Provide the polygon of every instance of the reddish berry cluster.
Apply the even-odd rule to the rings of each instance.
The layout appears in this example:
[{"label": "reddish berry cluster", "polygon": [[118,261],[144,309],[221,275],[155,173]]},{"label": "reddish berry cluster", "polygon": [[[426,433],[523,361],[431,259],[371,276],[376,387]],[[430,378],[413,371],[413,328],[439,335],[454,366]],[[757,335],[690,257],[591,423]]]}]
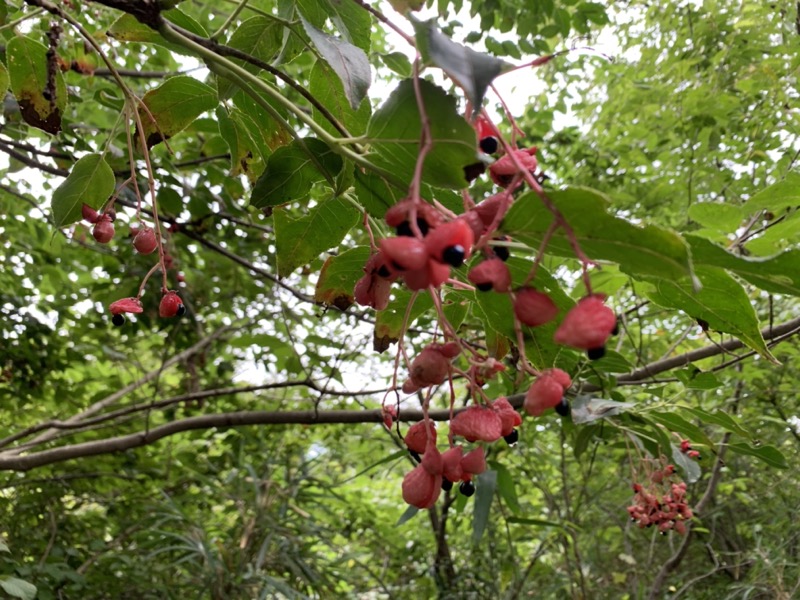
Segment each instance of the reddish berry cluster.
[{"label": "reddish berry cluster", "polygon": [[[437,308],[445,342],[428,344],[410,362],[406,356],[409,372],[401,390],[408,395],[444,383],[457,375],[465,376],[470,394],[484,398],[459,412],[450,422],[451,448],[442,454],[436,449],[436,430],[428,420],[411,427],[404,441],[420,464],[403,481],[403,497],[409,504],[425,509],[434,504],[444,481],[445,488],[460,480],[462,493],[473,494],[472,475],[479,473],[469,465],[468,457],[476,456],[475,451],[464,455],[461,446],[453,446],[452,437],[460,437],[470,442],[492,443],[503,437],[509,445],[516,443],[522,418],[504,397],[491,402],[479,388],[505,368],[500,359],[465,343],[444,315],[438,290],[446,281],[463,287],[463,283],[450,280],[451,274],[474,254],[482,255],[465,276],[479,293],[491,292],[509,295],[513,309],[518,346],[524,346],[522,326],[539,327],[558,319],[559,308],[548,294],[534,286],[538,256],[526,281],[515,289],[508,264],[508,236],[497,236],[497,229],[514,201],[513,193],[524,181],[533,186],[537,167],[536,148],[521,149],[500,143],[500,132],[483,116],[475,122],[481,162],[466,169],[470,181],[488,169],[493,182],[504,189],[476,204],[465,195],[465,210],[459,216],[418,196],[419,182],[413,187],[410,196],[388,209],[384,221],[397,234],[372,243],[373,250],[354,289],[356,303],[383,311],[389,305],[392,283],[400,281],[411,291],[430,291]],[[588,352],[590,358],[601,358],[607,338],[617,330],[616,314],[604,304],[605,296],[589,293],[564,316],[554,335],[555,342]],[[526,395],[524,406],[527,413],[537,417],[552,408],[564,417],[570,413],[565,393],[573,383],[568,373],[555,368],[537,372],[521,354],[521,371],[536,376]],[[398,415],[383,408],[383,424],[390,428]],[[468,367],[462,370],[454,361],[467,361]],[[430,394],[423,401],[423,411],[427,410]],[[397,359],[406,353],[400,346]],[[498,155],[494,161],[486,155]]]},{"label": "reddish berry cluster", "polygon": [[680,451],[685,454],[690,458],[700,460],[701,456],[699,451],[692,449],[691,442],[687,439],[682,439],[680,446]]},{"label": "reddish berry cluster", "polygon": [[633,502],[627,509],[629,516],[641,528],[656,526],[661,534],[665,535],[668,531],[673,530],[682,535],[686,533],[686,522],[693,517],[693,513],[686,501],[686,483],[682,481],[675,481],[675,470],[673,465],[667,465],[662,469],[653,471],[650,476],[650,481],[646,487],[639,483],[634,483],[632,487],[634,492]]},{"label": "reddish berry cluster", "polygon": [[421,463],[405,476],[402,486],[403,498],[407,503],[420,509],[431,508],[439,497],[441,490],[449,491],[459,481],[459,491],[466,496],[472,496],[476,490],[472,480],[473,476],[482,473],[486,468],[485,454],[483,448],[477,448],[465,454],[463,446],[453,446],[442,454],[436,447],[437,432],[432,421],[421,421],[410,427],[404,439],[409,451]]}]

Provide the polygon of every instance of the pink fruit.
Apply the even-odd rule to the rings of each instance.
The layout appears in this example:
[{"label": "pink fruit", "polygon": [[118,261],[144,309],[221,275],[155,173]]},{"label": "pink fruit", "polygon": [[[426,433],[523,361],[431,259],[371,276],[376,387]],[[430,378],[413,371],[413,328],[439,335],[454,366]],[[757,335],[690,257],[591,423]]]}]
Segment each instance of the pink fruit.
[{"label": "pink fruit", "polygon": [[145,255],[150,254],[156,250],[157,246],[157,240],[156,235],[153,229],[144,225],[143,227],[139,228],[134,238],[133,243],[135,249],[138,252]]},{"label": "pink fruit", "polygon": [[543,412],[549,408],[554,408],[561,403],[564,393],[564,388],[555,377],[546,372],[542,372],[536,379],[527,392],[525,400],[523,405],[527,413],[533,416],[540,416]]},{"label": "pink fruit", "polygon": [[102,244],[105,244],[109,242],[113,239],[115,233],[115,229],[113,224],[108,216],[102,215],[93,227],[92,234],[96,241]]},{"label": "pink fruit", "polygon": [[96,210],[84,203],[83,203],[81,208],[82,218],[90,223],[95,224],[100,220],[100,214]]},{"label": "pink fruit", "polygon": [[465,438],[471,442],[478,441],[494,442],[501,437],[503,427],[501,418],[495,411],[488,407],[472,405],[465,410],[459,413],[451,420],[450,427],[451,433]]},{"label": "pink fruit", "polygon": [[492,409],[497,413],[501,420],[502,427],[501,434],[503,436],[509,435],[514,429],[514,428],[522,424],[522,418],[505,397],[500,397],[492,405]]},{"label": "pink fruit", "polygon": [[558,312],[558,309],[548,295],[531,288],[523,288],[516,293],[514,300],[514,312],[518,320],[522,323],[529,326],[540,326],[554,319]]},{"label": "pink fruit", "polygon": [[425,243],[429,256],[434,260],[457,268],[470,256],[472,244],[474,243],[474,235],[472,229],[468,223],[462,219],[457,219],[441,225],[431,232],[425,239]]},{"label": "pink fruit", "polygon": [[422,269],[428,263],[428,253],[424,243],[419,239],[412,237],[397,237],[382,239],[380,243],[381,252],[386,258],[389,263],[390,267],[396,271],[410,271]]},{"label": "pink fruit", "polygon": [[511,275],[508,266],[501,260],[497,258],[493,258],[484,261],[471,269],[468,274],[468,280],[474,284],[479,290],[484,291],[494,290],[501,293],[508,292],[511,286]]},{"label": "pink fruit", "polygon": [[434,506],[441,492],[442,474],[437,475],[431,474],[421,463],[405,476],[402,485],[402,494],[404,501],[410,505],[420,509],[426,509]]},{"label": "pink fruit", "polygon": [[604,305],[602,296],[592,295],[583,298],[569,311],[555,333],[554,340],[558,343],[589,351],[591,358],[601,356],[607,339],[616,327],[616,315],[610,308]]},{"label": "pink fruit", "polygon": [[409,450],[413,451],[419,454],[423,454],[427,447],[429,438],[435,445],[437,435],[434,423],[430,421],[421,421],[416,423],[409,428],[405,436],[404,441]]},{"label": "pink fruit", "polygon": [[[504,188],[508,187],[516,174],[519,172],[510,155],[507,154],[496,161],[489,167],[490,177],[497,185]],[[514,151],[513,156],[523,169],[531,173],[537,169],[537,161],[535,157],[537,147],[532,147],[525,149],[519,149]]]},{"label": "pink fruit", "polygon": [[173,291],[167,291],[162,297],[159,307],[159,316],[163,318],[168,318],[185,315],[185,307],[177,293]]}]

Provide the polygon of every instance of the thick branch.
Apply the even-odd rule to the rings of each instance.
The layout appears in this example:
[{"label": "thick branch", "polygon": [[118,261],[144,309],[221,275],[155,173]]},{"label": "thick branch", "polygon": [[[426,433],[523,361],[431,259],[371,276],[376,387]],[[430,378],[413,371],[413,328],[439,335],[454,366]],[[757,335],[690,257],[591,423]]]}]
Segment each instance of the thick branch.
[{"label": "thick branch", "polygon": [[[191,347],[175,355],[158,367],[146,374],[141,378],[97,402],[80,413],[64,421],[64,423],[76,423],[96,414],[105,408],[114,404],[131,392],[156,378],[166,369],[205,349],[208,345],[229,331],[231,327],[223,326],[212,334],[196,343]],[[17,433],[0,441],[0,448],[9,445],[15,441],[42,430],[47,430],[32,440],[30,444],[40,444],[52,440],[57,434],[50,423],[37,425]],[[10,449],[3,454],[16,454],[20,452],[15,449]]]},{"label": "thick branch", "polygon": [[[123,451],[147,445],[166,437],[186,431],[201,430],[218,427],[231,427],[251,425],[322,424],[370,423],[383,423],[383,412],[379,409],[369,410],[337,411],[318,412],[313,410],[305,411],[248,411],[205,415],[178,420],[141,432],[112,438],[70,445],[21,456],[8,453],[0,454],[0,470],[25,471],[38,467],[74,459]],[[421,421],[424,417],[421,410],[400,411],[399,418],[404,421]],[[428,413],[431,418],[438,421],[444,421],[450,419],[450,410],[444,409]]]}]

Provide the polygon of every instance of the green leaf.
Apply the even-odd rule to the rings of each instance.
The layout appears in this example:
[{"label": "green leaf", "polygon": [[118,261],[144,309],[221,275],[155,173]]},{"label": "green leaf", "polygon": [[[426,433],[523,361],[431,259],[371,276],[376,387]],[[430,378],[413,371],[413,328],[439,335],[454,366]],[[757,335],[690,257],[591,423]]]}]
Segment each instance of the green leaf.
[{"label": "green leaf", "polygon": [[676,432],[682,435],[693,443],[701,444],[714,449],[714,443],[710,440],[702,429],[678,415],[674,413],[670,413],[653,411],[649,411],[646,417],[664,426],[670,431]]},{"label": "green leaf", "polygon": [[514,513],[520,513],[522,509],[520,507],[515,487],[514,478],[508,468],[501,464],[490,460],[489,465],[493,471],[497,473],[497,489],[501,497],[508,507]]},{"label": "green leaf", "polygon": [[61,121],[67,102],[67,90],[61,70],[55,67],[55,98],[49,99],[45,97],[48,86],[48,48],[31,38],[23,36],[16,36],[9,40],[5,50],[8,70],[8,79],[12,92],[17,99],[22,117],[25,122],[48,133],[57,134],[61,129]]},{"label": "green leaf", "polygon": [[416,515],[419,511],[419,509],[413,506],[408,506],[407,508],[398,520],[395,526],[398,527],[402,525],[408,521]]},{"label": "green leaf", "polygon": [[483,535],[488,524],[491,508],[492,501],[497,487],[497,472],[492,470],[487,470],[476,477],[475,483],[476,491],[473,512],[473,528],[472,539],[474,543],[479,542]]},{"label": "green leaf", "polygon": [[[179,44],[168,42],[154,29],[137,20],[133,15],[125,13],[118,18],[107,31],[107,35],[122,42],[136,42],[156,44],[169,49],[178,54],[189,56],[194,56],[194,52]],[[208,32],[194,19],[177,8],[160,13],[171,23],[201,37],[208,37]]]},{"label": "green leaf", "polygon": [[277,267],[279,277],[286,277],[299,267],[309,263],[327,249],[338,245],[349,231],[359,222],[360,212],[346,200],[339,198],[333,198],[320,203],[309,211],[307,215],[296,219],[291,218],[287,209],[277,209],[274,213],[274,221],[277,255]]},{"label": "green leaf", "polygon": [[800,206],[800,173],[792,171],[788,173],[784,179],[762,190],[754,195],[745,203],[743,208],[751,214],[765,209],[778,215],[787,209]]},{"label": "green leaf", "polygon": [[800,296],[800,250],[792,250],[767,258],[749,258],[732,254],[723,248],[704,238],[687,234],[685,238],[690,245],[693,260],[696,265],[702,264],[725,268],[767,292]]},{"label": "green leaf", "polygon": [[[352,136],[363,135],[366,131],[371,111],[371,106],[369,102],[362,102],[357,110],[352,109],[342,83],[338,76],[325,61],[316,60],[309,77],[309,91],[313,96],[347,131]],[[337,136],[342,135],[316,107],[312,107],[313,118],[328,131]]]},{"label": "green leaf", "polygon": [[404,78],[412,77],[412,66],[407,56],[401,52],[391,52],[393,53],[379,55],[384,64],[392,71]]},{"label": "green leaf", "polygon": [[694,483],[700,479],[702,472],[696,460],[689,457],[681,451],[680,447],[674,444],[671,444],[671,450],[672,462],[678,466],[684,473],[684,478],[687,483]]},{"label": "green leaf", "polygon": [[263,168],[264,164],[260,162],[260,151],[257,145],[253,141],[249,132],[243,124],[240,113],[234,108],[230,114],[224,106],[218,106],[215,112],[220,133],[228,147],[231,163],[230,173],[232,177],[241,174],[246,174],[253,183],[257,178],[257,173],[254,172],[253,163],[257,162]]},{"label": "green leaf", "polygon": [[6,544],[4,540],[0,539],[0,552],[6,552],[6,553],[10,552],[10,550],[7,544]]},{"label": "green leaf", "polygon": [[585,452],[588,447],[590,442],[594,440],[596,433],[600,430],[597,424],[592,424],[578,429],[573,448],[574,455],[576,459],[580,459],[581,455]]},{"label": "green leaf", "polygon": [[301,18],[306,32],[323,57],[338,75],[344,87],[345,93],[352,108],[356,110],[366,96],[371,80],[371,72],[368,58],[363,50],[345,41],[328,35],[315,27],[306,20]]},{"label": "green leaf", "polygon": [[691,219],[703,226],[720,232],[727,233],[734,231],[739,225],[743,218],[743,210],[738,206],[729,204],[713,202],[693,203],[689,208],[688,215]]},{"label": "green leaf", "polygon": [[690,365],[684,369],[675,371],[675,375],[683,384],[687,389],[710,390],[721,386],[722,382],[711,372],[704,372],[693,365]]},{"label": "green leaf", "polygon": [[140,106],[138,110],[143,126],[144,135],[149,147],[172,137],[184,129],[203,113],[214,108],[218,104],[217,95],[211,87],[191,77],[182,75],[170,78],[156,88],[147,92],[142,99],[143,103],[147,108]]},{"label": "green leaf", "polygon": [[417,47],[424,60],[441,68],[458,85],[462,88],[473,109],[473,115],[481,110],[485,93],[492,82],[509,64],[493,56],[477,52],[453,41],[439,31],[435,24],[435,19],[421,21],[411,18],[416,34]]},{"label": "green leaf", "polygon": [[10,81],[8,72],[4,64],[0,61],[0,97],[5,97],[6,91],[8,90]]},{"label": "green leaf", "polygon": [[[677,279],[693,274],[688,246],[682,238],[672,231],[652,225],[637,227],[625,220],[608,214],[609,200],[597,191],[586,188],[570,188],[562,191],[550,192],[549,197],[573,230],[580,246],[590,259],[606,260],[618,263],[621,270],[627,273],[667,279]],[[529,192],[519,197],[512,206],[503,222],[503,232],[535,248],[539,246],[543,235],[553,221],[553,217],[535,193]],[[557,256],[575,257],[574,249],[561,228],[553,236],[548,246],[548,252]]]},{"label": "green leaf", "polygon": [[326,143],[316,138],[304,138],[292,141],[288,146],[279,148],[269,156],[267,167],[252,190],[250,204],[258,208],[273,207],[306,197],[314,184],[327,179],[332,180],[341,171],[343,164],[341,157],[333,152]]},{"label": "green leaf", "polygon": [[634,403],[620,402],[607,399],[594,397],[587,395],[579,395],[571,404],[571,409],[572,421],[576,424],[580,424],[589,423],[604,418],[617,415],[634,407]]},{"label": "green leaf", "polygon": [[37,593],[37,588],[33,584],[15,577],[7,576],[9,577],[0,578],[0,587],[9,595],[15,598],[19,598],[23,600],[34,600]]},{"label": "green leaf", "polygon": [[[243,52],[269,65],[282,48],[284,28],[282,24],[265,16],[257,15],[244,21],[236,28],[227,45]],[[235,84],[223,77],[218,77],[217,84],[219,99],[224,100],[230,97]],[[251,73],[258,73],[261,68],[248,62],[231,57],[229,59]]]},{"label": "green leaf", "polygon": [[370,215],[376,218],[382,218],[388,209],[404,197],[404,192],[391,185],[381,176],[371,171],[364,172],[360,169],[355,169],[355,191],[358,202],[363,206]]},{"label": "green leaf", "polygon": [[81,220],[81,206],[85,203],[95,209],[99,209],[114,192],[115,178],[111,168],[101,154],[89,154],[76,162],[69,175],[54,192],[51,202],[55,227],[60,228]]},{"label": "green leaf", "polygon": [[353,292],[356,283],[364,274],[363,268],[370,255],[370,247],[357,247],[345,251],[336,256],[327,258],[322,268],[315,288],[314,301],[325,306],[334,306],[345,312],[354,302]]},{"label": "green leaf", "polygon": [[[457,111],[455,99],[447,94],[441,88],[421,79],[419,84],[425,110],[430,121],[432,148],[426,157],[423,169],[423,181],[432,186],[459,190],[467,186],[463,168],[477,161],[477,141],[475,131]],[[373,149],[377,154],[373,161],[405,182],[412,179],[419,150],[421,123],[412,80],[403,80],[373,115],[369,124],[367,134]]]},{"label": "green leaf", "polygon": [[728,449],[736,453],[753,456],[758,458],[771,467],[783,469],[789,468],[786,458],[780,450],[770,445],[754,446],[742,443],[728,444]]},{"label": "green leaf", "polygon": [[377,352],[384,352],[390,344],[398,341],[403,329],[403,324],[407,311],[409,316],[407,325],[410,327],[419,316],[434,307],[429,294],[425,293],[421,294],[417,293],[413,305],[409,308],[414,293],[404,289],[400,289],[394,292],[393,297],[386,309],[377,313],[373,340],[374,348]]},{"label": "green leaf", "polygon": [[673,281],[659,280],[654,283],[654,288],[646,292],[651,300],[663,307],[680,309],[694,319],[702,319],[708,322],[711,329],[732,334],[770,361],[777,364],[776,360],[769,351],[759,329],[759,321],[748,295],[740,283],[722,269],[702,266],[698,266],[695,273],[703,285],[699,290],[695,290],[693,284],[686,279]]},{"label": "green leaf", "polygon": [[752,434],[735,420],[731,415],[719,410],[712,412],[693,407],[682,407],[680,409],[689,413],[706,424],[714,424],[719,426],[726,430],[747,438],[752,439]]},{"label": "green leaf", "polygon": [[345,2],[341,0],[297,0],[297,7],[302,16],[317,28],[325,27],[325,21],[329,18],[334,26],[346,41],[358,47],[366,52],[370,50],[370,41],[372,26],[370,14],[355,2]]}]

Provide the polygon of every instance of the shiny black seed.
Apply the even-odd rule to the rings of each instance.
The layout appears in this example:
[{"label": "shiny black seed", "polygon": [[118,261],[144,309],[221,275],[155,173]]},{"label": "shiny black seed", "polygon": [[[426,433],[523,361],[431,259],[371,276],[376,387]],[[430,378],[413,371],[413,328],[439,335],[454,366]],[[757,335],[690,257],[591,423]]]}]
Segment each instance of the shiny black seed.
[{"label": "shiny black seed", "polygon": [[442,262],[450,265],[455,268],[460,267],[464,261],[466,250],[460,245],[453,245],[445,248],[442,254]]},{"label": "shiny black seed", "polygon": [[496,175],[495,178],[497,183],[502,187],[506,187],[512,183],[513,179],[513,175]]},{"label": "shiny black seed", "polygon": [[512,445],[517,443],[519,439],[519,434],[517,430],[513,428],[512,432],[503,437],[508,445]]},{"label": "shiny black seed", "polygon": [[561,402],[555,406],[555,410],[560,416],[567,417],[570,413],[570,407],[569,403],[566,398],[562,398]]},{"label": "shiny black seed", "polygon": [[453,482],[452,482],[445,478],[443,478],[442,481],[441,487],[445,492],[450,491],[453,487]]},{"label": "shiny black seed", "polygon": [[119,313],[118,314],[114,314],[112,317],[112,321],[113,325],[119,327],[125,324],[126,320],[125,316],[123,314]]},{"label": "shiny black seed", "polygon": [[504,246],[496,246],[492,248],[496,257],[504,262],[507,261],[510,256],[510,252],[508,248]]},{"label": "shiny black seed", "polygon": [[596,360],[602,358],[605,354],[605,347],[600,347],[598,348],[592,348],[587,351],[588,358],[591,360]]},{"label": "shiny black seed", "polygon": [[487,136],[480,140],[479,144],[481,151],[487,154],[493,154],[497,152],[499,145],[498,139],[493,136]]},{"label": "shiny black seed", "polygon": [[486,283],[481,283],[476,285],[477,289],[484,292],[489,291],[492,289],[493,285],[491,282],[484,282]]},{"label": "shiny black seed", "polygon": [[486,165],[482,162],[472,164],[464,167],[464,172],[466,181],[470,182],[474,180],[484,173],[486,169]]},{"label": "shiny black seed", "polygon": [[697,319],[697,322],[703,331],[708,331],[709,327],[709,323],[705,320],[703,319]]},{"label": "shiny black seed", "polygon": [[619,320],[618,316],[613,329],[612,328],[611,334],[612,336],[616,336],[618,335],[620,330],[619,327]]},{"label": "shiny black seed", "polygon": [[470,481],[465,481],[460,484],[459,489],[460,493],[467,497],[474,495],[475,491],[475,485]]},{"label": "shiny black seed", "polygon": [[186,309],[185,305],[181,304],[179,304],[179,305],[176,312],[176,316],[181,317],[186,314]]},{"label": "shiny black seed", "polygon": [[[397,226],[396,231],[397,236],[414,237],[414,234],[408,221],[404,221]],[[423,236],[427,235],[430,229],[429,225],[422,217],[417,217],[417,225],[420,231]]]},{"label": "shiny black seed", "polygon": [[412,450],[409,450],[409,452],[412,458],[417,462],[421,462],[421,458],[419,454],[416,452]]},{"label": "shiny black seed", "polygon": [[377,271],[377,275],[383,278],[387,278],[390,277],[391,273],[387,266],[385,265],[381,265],[381,266]]}]

